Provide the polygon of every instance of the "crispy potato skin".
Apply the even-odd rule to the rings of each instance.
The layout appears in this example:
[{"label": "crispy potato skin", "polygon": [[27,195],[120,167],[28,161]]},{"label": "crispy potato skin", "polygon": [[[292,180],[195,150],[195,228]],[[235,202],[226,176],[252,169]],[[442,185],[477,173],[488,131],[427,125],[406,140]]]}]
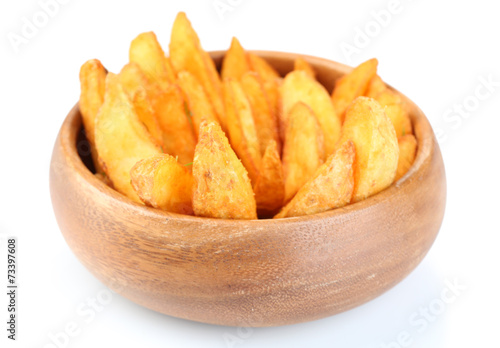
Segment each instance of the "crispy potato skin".
[{"label": "crispy potato skin", "polygon": [[171,81],[171,74],[168,70],[166,63],[165,54],[154,32],[147,32],[138,35],[131,43],[129,50],[129,61],[137,64],[145,74],[151,83],[154,83],[159,85],[161,89],[167,88]]},{"label": "crispy potato skin", "polygon": [[175,83],[176,79],[176,74],[172,65],[171,61],[169,57],[165,57],[165,62],[166,74],[169,82],[171,83]]},{"label": "crispy potato skin", "polygon": [[227,128],[230,142],[232,147],[244,165],[253,184],[257,180],[259,168],[261,164],[262,157],[260,151],[260,146],[255,125],[251,106],[244,92],[240,82],[235,79],[229,78],[224,80],[224,99],[226,111],[227,123]]},{"label": "crispy potato skin", "polygon": [[270,141],[274,141],[276,143],[278,154],[281,150],[281,140],[279,134],[279,128],[277,116],[273,111],[270,103],[260,79],[257,73],[250,71],[242,75],[241,80],[241,86],[247,97],[251,107],[256,130],[260,145],[261,154],[264,155]]},{"label": "crispy potato skin", "polygon": [[195,132],[196,138],[198,138],[200,124],[202,120],[213,121],[218,122],[217,116],[213,107],[203,87],[196,78],[196,77],[187,71],[180,71],[177,76],[177,82],[182,92],[185,101],[186,101],[193,123],[193,127]]},{"label": "crispy potato skin", "polygon": [[163,140],[162,131],[159,124],[154,112],[152,105],[149,98],[144,90],[141,90],[133,95],[132,100],[134,107],[134,109],[140,120],[146,127],[149,132],[152,136],[155,142],[159,147],[163,147]]},{"label": "crispy potato skin", "polygon": [[285,184],[285,202],[290,201],[297,192],[312,176],[318,167],[323,163],[324,153],[323,134],[314,113],[309,106],[301,102],[297,102],[293,108],[289,112],[284,145],[283,150],[283,168]]},{"label": "crispy potato skin", "polygon": [[382,80],[379,75],[375,75],[370,81],[368,85],[367,90],[364,95],[371,98],[374,98],[380,93],[386,90],[387,88],[386,84]]},{"label": "crispy potato skin", "polygon": [[193,215],[192,202],[192,197],[194,181],[191,172],[186,167],[179,164],[174,157],[166,154],[160,154],[140,161],[135,164],[130,173],[132,186],[140,198],[146,205],[179,214]]},{"label": "crispy potato skin", "polygon": [[193,198],[193,207],[195,215],[199,216],[228,219],[257,219],[255,198],[247,172],[230,146],[228,140],[217,123],[202,121],[200,128],[199,142],[196,147],[195,156],[193,164],[194,189]]},{"label": "crispy potato skin", "polygon": [[139,119],[131,102],[120,84],[117,76],[109,73],[106,80],[106,89],[104,102],[96,118],[95,131],[95,142],[100,164],[113,184],[114,188],[136,202],[143,203],[131,186],[130,169],[140,160],[162,153],[158,147],[144,125]]},{"label": "crispy potato skin", "polygon": [[308,62],[301,57],[300,57],[296,59],[294,63],[294,71],[301,70],[307,73],[310,77],[315,79],[316,75],[315,71],[314,70]]},{"label": "crispy potato skin", "polygon": [[[341,123],[336,113],[331,99],[327,91],[319,82],[312,78],[305,72],[300,70],[291,72],[285,77],[281,87],[282,107],[280,125],[280,129],[286,129],[290,111],[297,102],[303,102],[311,108],[320,125],[323,134],[325,153],[325,158],[332,153],[340,136],[341,127]],[[286,143],[286,134],[283,135]]]},{"label": "crispy potato skin", "polygon": [[161,147],[163,146],[163,138],[162,131],[159,124],[151,101],[152,95],[147,78],[139,66],[135,63],[129,63],[124,66],[119,74],[120,83],[131,101],[133,102],[134,108],[140,120],[144,123],[148,130],[155,140],[157,144]]},{"label": "crispy potato skin", "polygon": [[[221,74],[224,81],[228,79],[239,81],[247,97],[251,107],[255,125],[260,144],[261,155],[263,155],[270,140],[276,141],[280,152],[281,146],[276,109],[279,93],[276,80],[279,76],[275,70],[271,67],[262,59],[255,56],[251,57],[254,54],[247,54],[237,39],[233,37],[230,47],[223,59]],[[255,70],[250,64],[251,61],[255,67]],[[225,105],[227,109],[227,100],[225,100]],[[224,94],[224,98],[228,97]],[[268,96],[268,91],[271,96]]]},{"label": "crispy potato skin", "polygon": [[400,137],[406,134],[412,134],[413,130],[412,125],[407,106],[403,102],[402,98],[393,91],[388,88],[377,95],[375,98],[385,109],[385,112],[390,119],[395,129],[397,136]]},{"label": "crispy potato skin", "polygon": [[282,79],[276,70],[272,67],[263,59],[259,57],[252,53],[247,53],[247,57],[250,67],[251,71],[256,72],[260,79],[263,87],[271,105],[271,109],[279,119],[280,107],[280,103],[281,95],[279,90],[281,83]]},{"label": "crispy potato skin", "polygon": [[162,93],[157,95],[155,105],[155,109],[157,113],[157,118],[163,133],[163,146],[164,152],[178,158],[179,163],[183,165],[193,162],[194,151],[196,144],[196,137],[191,123],[190,116],[186,114],[182,93],[177,85],[171,85]]},{"label": "crispy potato skin", "polygon": [[353,165],[355,157],[355,148],[353,142],[349,140],[341,144],[322,166],[318,168],[314,175],[297,193],[275,218],[282,218],[314,214],[341,207],[350,203],[354,188]]},{"label": "crispy potato skin", "polygon": [[271,140],[268,145],[264,154],[259,172],[259,176],[254,186],[254,190],[258,214],[259,218],[268,218],[273,216],[282,206],[285,195],[285,189],[282,164],[280,158],[277,145],[275,141]]},{"label": "crispy potato skin", "polygon": [[357,202],[379,192],[389,186],[394,180],[398,162],[399,150],[397,138],[394,128],[390,120],[385,113],[381,105],[373,99],[365,97],[357,97],[347,110],[342,132],[341,142],[352,140],[355,146],[356,152],[356,158],[354,164],[354,190],[352,202]]},{"label": "crispy potato skin", "polygon": [[[122,70],[119,75],[121,81],[124,86],[126,91],[130,91],[135,106],[139,107],[139,118],[143,121],[155,139],[161,132],[161,138],[157,141],[162,145],[163,151],[175,157],[177,156],[181,164],[191,163],[193,159],[196,142],[196,138],[193,127],[191,124],[191,116],[186,114],[183,96],[178,86],[174,84],[166,84],[166,88],[162,89],[159,85],[147,79],[145,75],[137,64],[133,63],[129,63]],[[146,101],[136,100],[137,93],[141,94],[145,93],[150,103],[153,115],[148,114],[149,111],[147,105],[138,105],[138,103],[146,103]]]},{"label": "crispy potato skin", "polygon": [[398,139],[399,151],[399,157],[397,169],[396,174],[395,181],[399,180],[409,169],[412,165],[415,159],[417,151],[417,140],[413,134],[406,134]]},{"label": "crispy potato skin", "polygon": [[155,178],[155,171],[161,162],[165,154],[158,154],[151,157],[140,160],[130,169],[131,185],[141,200],[143,202],[147,205],[155,207],[152,202],[155,200],[154,194]]},{"label": "crispy potato skin", "polygon": [[347,74],[336,81],[335,87],[332,93],[332,99],[336,111],[343,121],[345,112],[348,106],[358,97],[364,95],[372,78],[377,74],[378,59],[373,58],[361,64],[355,68],[348,74]]},{"label": "crispy potato skin", "polygon": [[107,73],[101,62],[96,59],[91,59],[82,65],[79,76],[80,80],[81,92],[79,102],[79,106],[87,139],[89,142],[92,158],[97,172],[102,173],[102,169],[99,164],[95,147],[95,138],[94,134],[95,130],[95,119],[104,101],[106,73]]},{"label": "crispy potato skin", "polygon": [[222,79],[229,78],[240,79],[246,72],[250,71],[250,65],[249,65],[246,53],[237,38],[233,37],[229,50],[227,51],[222,64],[221,75]]},{"label": "crispy potato skin", "polygon": [[175,72],[188,71],[195,76],[204,88],[213,105],[218,118],[224,128],[225,122],[224,108],[222,98],[222,86],[220,78],[213,61],[206,51],[201,47],[200,41],[189,20],[184,12],[179,12],[174,22],[171,34],[171,39],[169,47],[170,51],[170,60]]},{"label": "crispy potato skin", "polygon": [[256,72],[265,80],[275,80],[281,77],[279,74],[267,61],[260,57],[252,53],[248,53],[247,55],[249,63],[251,70]]}]

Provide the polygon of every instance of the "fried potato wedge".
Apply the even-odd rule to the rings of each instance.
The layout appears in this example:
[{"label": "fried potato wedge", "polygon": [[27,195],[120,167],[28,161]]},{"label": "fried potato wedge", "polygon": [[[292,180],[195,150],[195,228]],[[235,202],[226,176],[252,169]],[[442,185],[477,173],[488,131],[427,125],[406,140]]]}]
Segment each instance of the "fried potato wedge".
[{"label": "fried potato wedge", "polygon": [[224,108],[222,98],[222,86],[218,72],[213,61],[206,51],[202,49],[199,38],[191,25],[184,12],[179,12],[174,22],[171,34],[170,49],[170,60],[175,72],[179,72],[184,70],[188,71],[195,76],[204,88],[213,105],[218,118],[224,130],[225,128],[225,119]]},{"label": "fried potato wedge", "polygon": [[397,93],[389,89],[387,89],[377,95],[375,99],[385,108],[385,112],[392,122],[394,126],[397,136],[400,137],[413,132],[412,125],[408,109],[403,100]]},{"label": "fried potato wedge", "polygon": [[218,122],[217,116],[213,107],[203,87],[194,75],[193,75],[187,71],[180,71],[177,76],[177,82],[182,91],[184,99],[190,112],[194,130],[197,139],[199,134],[199,127],[202,120],[213,121]]},{"label": "fried potato wedge", "polygon": [[313,175],[318,167],[323,163],[324,151],[323,134],[319,124],[311,108],[302,102],[297,102],[290,111],[288,117],[288,121],[286,125],[285,140],[283,148],[283,168],[285,183],[285,198],[284,203],[290,201],[297,192]]},{"label": "fried potato wedge", "polygon": [[224,133],[218,123],[202,121],[200,127],[199,140],[196,148],[193,166],[194,187],[193,198],[193,207],[195,215],[206,217],[230,219],[257,219],[255,198],[247,172],[232,149]]},{"label": "fried potato wedge", "polygon": [[178,158],[178,162],[182,165],[193,162],[194,152],[196,144],[196,137],[192,125],[192,121],[190,116],[186,114],[185,106],[183,97],[179,87],[173,84],[157,96],[155,104],[155,109],[158,121],[163,133],[163,148],[164,152]]},{"label": "fried potato wedge", "polygon": [[222,64],[221,75],[222,79],[229,78],[241,79],[242,75],[251,70],[248,62],[246,53],[237,38],[233,37],[230,48],[226,53],[223,60]]},{"label": "fried potato wedge", "polygon": [[379,94],[387,89],[386,85],[380,77],[379,75],[375,75],[370,81],[368,85],[367,89],[364,95],[371,98],[374,98]]},{"label": "fried potato wedge", "polygon": [[175,83],[176,79],[176,74],[172,65],[171,61],[169,57],[165,57],[165,62],[166,74],[169,82],[171,83]]},{"label": "fried potato wedge", "polygon": [[345,109],[358,97],[364,95],[372,78],[376,75],[378,63],[377,59],[373,58],[361,64],[355,68],[348,74],[345,75],[336,81],[335,87],[332,93],[332,98],[335,109],[342,120],[344,119]]},{"label": "fried potato wedge", "polygon": [[[303,102],[311,108],[319,123],[323,134],[324,140],[325,156],[331,155],[340,136],[341,128],[341,122],[335,111],[332,101],[327,91],[319,82],[312,78],[305,71],[291,71],[285,78],[281,87],[282,107],[280,125],[281,129],[286,129],[289,115],[291,110],[297,102]],[[286,134],[283,135],[286,143]]]},{"label": "fried potato wedge", "polygon": [[400,179],[409,169],[412,165],[415,159],[417,151],[417,140],[413,134],[406,134],[398,139],[399,151],[399,157],[395,180],[396,181]]},{"label": "fried potato wedge", "polygon": [[130,172],[131,184],[141,200],[147,205],[174,213],[193,215],[192,202],[192,197],[194,181],[191,172],[186,167],[179,164],[174,157],[167,154],[160,154],[137,162],[132,168]]},{"label": "fried potato wedge", "polygon": [[279,118],[280,108],[280,102],[281,98],[279,90],[281,83],[281,78],[278,72],[266,61],[262,58],[252,53],[247,53],[247,57],[251,70],[255,72],[259,75],[262,84],[270,103],[272,109],[275,115]]},{"label": "fried potato wedge", "polygon": [[279,129],[277,117],[273,111],[262,84],[257,73],[250,71],[242,75],[241,80],[241,85],[247,97],[251,107],[256,130],[260,145],[261,154],[264,155],[265,152],[270,141],[276,142],[278,154],[280,152],[281,146],[281,142],[279,134]]},{"label": "fried potato wedge", "polygon": [[115,75],[110,73],[106,79],[106,88],[104,102],[97,115],[95,123],[95,144],[101,166],[113,184],[114,188],[136,202],[142,203],[137,194],[131,185],[130,170],[138,161],[161,153],[160,149],[156,144],[144,125],[139,119],[135,111],[132,103],[127,96],[119,82],[119,78]]},{"label": "fried potato wedge", "polygon": [[347,109],[340,142],[352,140],[356,149],[356,159],[354,163],[354,190],[352,202],[357,202],[379,192],[389,186],[393,181],[395,176],[398,163],[399,150],[397,138],[394,128],[391,121],[385,113],[383,108],[378,102],[373,99],[365,97],[357,97]]},{"label": "fried potato wedge", "polygon": [[98,112],[104,101],[105,89],[106,71],[101,62],[96,59],[91,59],[82,65],[79,76],[81,87],[81,92],[79,102],[79,106],[82,117],[84,127],[89,144],[93,161],[97,172],[102,172],[97,159],[97,154],[95,148],[94,132],[95,128],[95,119]]},{"label": "fried potato wedge", "polygon": [[355,148],[352,141],[346,141],[339,146],[323,165],[318,168],[314,175],[297,193],[275,218],[282,218],[314,214],[341,207],[349,204],[352,196],[354,187],[353,164],[355,157]]},{"label": "fried potato wedge", "polygon": [[131,43],[129,50],[129,61],[135,63],[140,66],[140,67],[150,81],[159,85],[161,89],[167,88],[171,81],[171,77],[166,66],[165,54],[154,32],[144,32],[146,33],[139,34]]},{"label": "fried potato wedge", "polygon": [[235,79],[229,78],[224,80],[224,99],[227,121],[227,127],[229,138],[231,145],[245,167],[253,184],[259,175],[258,171],[261,164],[261,158],[260,146],[251,106],[249,101],[244,92],[240,82]]},{"label": "fried potato wedge", "polygon": [[132,96],[140,90],[144,91],[149,94],[151,93],[152,85],[147,78],[146,74],[144,72],[138,64],[133,62],[130,62],[124,66],[118,75],[119,80],[122,87],[128,96]]},{"label": "fried potato wedge", "polygon": [[149,132],[152,136],[155,142],[159,147],[163,148],[163,133],[161,129],[158,121],[154,112],[153,107],[147,94],[145,90],[139,90],[131,97],[135,112],[138,116],[140,121],[144,124]]},{"label": "fried potato wedge", "polygon": [[149,86],[150,84],[148,81],[146,76],[136,63],[129,63],[124,66],[118,76],[121,84],[125,92],[133,103],[135,111],[140,119],[144,124],[159,146],[163,147],[163,138],[162,131],[157,120],[151,100],[152,93]]},{"label": "fried potato wedge", "polygon": [[279,78],[274,80],[265,80],[260,78],[261,83],[269,102],[271,109],[278,124],[278,134],[279,132],[279,123],[281,108],[280,110],[281,100],[280,88],[283,79]]},{"label": "fried potato wedge", "polygon": [[314,70],[310,64],[305,60],[301,57],[298,57],[294,62],[294,71],[301,70],[307,73],[310,77],[315,78],[316,74]]},{"label": "fried potato wedge", "polygon": [[[156,84],[148,80],[136,63],[129,63],[121,71],[119,77],[126,90],[137,93],[142,93],[141,90],[146,91],[147,96],[151,104],[155,119],[161,131],[161,142],[163,150],[167,153],[178,158],[180,164],[191,163],[193,159],[196,140],[191,121],[190,115],[186,115],[183,96],[178,86],[173,84],[167,84],[166,89],[162,89]],[[143,108],[144,114],[140,114],[142,120],[146,125],[152,134],[156,134],[157,130],[151,131],[154,127],[154,122]]]},{"label": "fried potato wedge", "polygon": [[249,64],[251,70],[257,72],[265,81],[275,80],[281,77],[279,74],[266,60],[258,56],[253,53],[248,53],[247,55]]},{"label": "fried potato wedge", "polygon": [[257,210],[259,218],[268,218],[273,216],[282,206],[285,196],[285,190],[282,163],[281,162],[276,141],[270,140],[264,154],[259,172],[259,176],[255,183],[254,188],[255,198],[257,206]]}]

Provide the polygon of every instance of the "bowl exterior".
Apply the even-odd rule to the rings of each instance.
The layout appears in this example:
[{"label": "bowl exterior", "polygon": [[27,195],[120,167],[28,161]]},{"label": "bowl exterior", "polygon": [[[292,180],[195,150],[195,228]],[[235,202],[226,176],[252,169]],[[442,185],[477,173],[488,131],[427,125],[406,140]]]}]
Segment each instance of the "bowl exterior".
[{"label": "bowl exterior", "polygon": [[[410,106],[412,119],[419,145],[417,159],[408,173],[386,190],[364,201],[331,211],[310,216],[276,220],[235,221],[200,218],[168,213],[136,204],[99,181],[83,164],[78,154],[81,117],[77,106],[68,114],[55,143],[50,172],[50,188],[54,210],[59,226],[68,244],[78,258],[96,277],[113,290],[139,304],[168,315],[213,324],[256,327],[292,324],[322,318],[353,308],[378,296],[399,282],[417,266],[431,246],[439,230],[445,209],[446,187],[444,167],[439,148],[429,123],[421,111],[405,97]],[[316,70],[320,80],[330,91],[336,78],[351,69],[338,63],[312,57],[306,57]],[[283,73],[292,69],[295,54],[256,51]],[[223,53],[213,52],[212,56],[219,65]]]}]

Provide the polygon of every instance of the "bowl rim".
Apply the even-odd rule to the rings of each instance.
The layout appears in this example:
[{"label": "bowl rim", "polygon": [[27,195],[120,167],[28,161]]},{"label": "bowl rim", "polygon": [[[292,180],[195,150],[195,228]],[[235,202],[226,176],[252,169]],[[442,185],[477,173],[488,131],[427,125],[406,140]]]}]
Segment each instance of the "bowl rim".
[{"label": "bowl rim", "polygon": [[[338,208],[319,213],[303,216],[274,219],[237,220],[202,217],[174,213],[143,205],[135,202],[98,179],[84,164],[77,150],[78,133],[82,130],[82,121],[78,102],[70,111],[64,120],[59,132],[58,138],[67,164],[90,186],[133,210],[140,210],[140,214],[152,215],[160,219],[174,219],[188,223],[211,222],[217,224],[234,224],[242,221],[251,225],[274,224],[278,222],[282,224],[293,224],[345,215],[351,212],[368,209],[389,198],[401,188],[410,184],[411,179],[419,176],[422,166],[431,156],[435,146],[437,146],[432,128],[426,116],[415,103],[392,86],[387,86],[401,96],[410,109],[410,116],[417,141],[417,152],[414,162],[407,172],[398,180],[385,189],[361,201]],[[336,71],[342,75],[350,71],[354,68],[338,62],[323,58],[296,53],[258,50],[247,50],[267,60],[288,60],[293,63],[296,58],[301,57],[311,64],[315,69],[319,66]],[[226,51],[210,51],[209,53],[214,60],[221,60]]]}]

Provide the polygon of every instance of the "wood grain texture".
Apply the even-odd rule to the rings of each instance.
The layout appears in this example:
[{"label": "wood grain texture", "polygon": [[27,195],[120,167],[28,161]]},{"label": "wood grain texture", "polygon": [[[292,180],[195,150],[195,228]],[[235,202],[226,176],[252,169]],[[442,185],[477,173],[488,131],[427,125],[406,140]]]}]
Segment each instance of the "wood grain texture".
[{"label": "wood grain texture", "polygon": [[[419,264],[431,246],[439,230],[445,209],[446,186],[443,162],[434,134],[424,114],[409,100],[403,96],[411,108],[411,116],[419,146],[415,163],[406,175],[387,189],[365,200],[336,210],[309,216],[275,220],[229,221],[172,214],[137,204],[102,183],[84,165],[78,153],[83,151],[81,136],[81,116],[77,107],[72,109],[63,124],[54,147],[50,175],[50,187],[54,211],[61,230],[68,244],[80,261],[101,281],[115,291],[141,305],[172,316],[213,324],[254,327],[284,325],[314,320],[347,310],[375,298],[402,280]],[[335,79],[352,68],[323,59],[299,55],[309,62],[317,73],[318,80],[331,92]],[[282,74],[291,70],[298,55],[285,53],[254,51],[267,60]],[[213,52],[212,56],[219,67],[223,52]]]}]

